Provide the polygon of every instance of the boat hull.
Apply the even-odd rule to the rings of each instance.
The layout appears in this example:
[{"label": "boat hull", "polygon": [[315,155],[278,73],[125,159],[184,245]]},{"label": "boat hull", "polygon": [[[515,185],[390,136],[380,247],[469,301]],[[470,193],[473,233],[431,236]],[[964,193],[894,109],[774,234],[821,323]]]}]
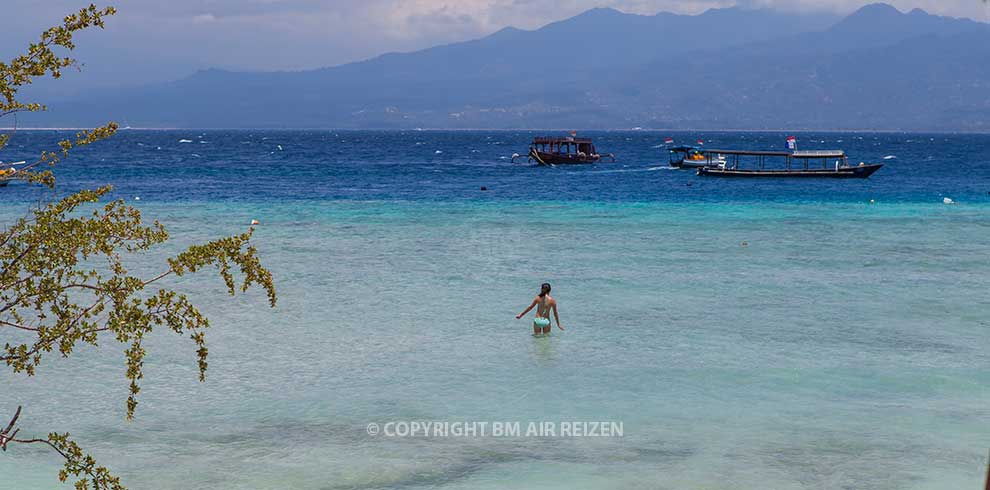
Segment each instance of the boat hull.
[{"label": "boat hull", "polygon": [[697,174],[705,176],[749,178],[835,178],[842,179],[867,178],[881,168],[884,164],[874,164],[851,167],[846,167],[835,169],[770,170],[748,169],[731,169],[707,167],[698,168]]},{"label": "boat hull", "polygon": [[540,163],[554,165],[581,164],[592,164],[601,160],[601,156],[593,156],[589,155],[583,156],[571,154],[562,154],[533,151],[529,156]]},{"label": "boat hull", "polygon": [[708,164],[707,161],[696,161],[684,160],[682,161],[674,161],[669,164],[671,167],[685,169],[695,169],[705,167],[710,167],[716,164]]}]

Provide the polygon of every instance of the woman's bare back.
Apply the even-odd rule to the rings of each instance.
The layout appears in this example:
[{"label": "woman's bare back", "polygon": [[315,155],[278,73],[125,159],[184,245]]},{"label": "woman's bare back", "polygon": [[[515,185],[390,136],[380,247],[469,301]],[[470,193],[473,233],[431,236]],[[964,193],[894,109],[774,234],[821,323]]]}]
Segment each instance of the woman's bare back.
[{"label": "woman's bare back", "polygon": [[536,312],[537,317],[550,318],[551,309],[555,303],[554,299],[548,295],[543,298],[537,297],[537,314]]}]

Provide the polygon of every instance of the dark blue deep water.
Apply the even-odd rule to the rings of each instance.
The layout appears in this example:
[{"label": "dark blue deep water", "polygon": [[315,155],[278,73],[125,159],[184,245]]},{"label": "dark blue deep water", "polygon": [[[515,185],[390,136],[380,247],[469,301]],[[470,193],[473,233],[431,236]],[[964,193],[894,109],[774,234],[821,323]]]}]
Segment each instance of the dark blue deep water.
[{"label": "dark blue deep water", "polygon": [[[743,181],[700,178],[689,171],[663,170],[669,158],[661,144],[665,136],[673,136],[678,144],[691,144],[702,137],[707,148],[756,149],[782,149],[786,133],[711,133],[585,132],[580,135],[593,137],[600,152],[614,152],[618,162],[567,168],[545,168],[507,160],[515,151],[524,155],[534,132],[513,131],[215,131],[177,130],[169,131],[122,131],[111,139],[80,150],[57,168],[61,191],[112,183],[122,195],[157,201],[286,200],[537,200],[643,202],[869,201],[933,202],[947,195],[959,201],[990,201],[990,135],[827,133],[797,133],[800,149],[845,149],[852,162],[884,162],[886,166],[866,181]],[[28,160],[72,132],[20,131],[0,157],[4,161]],[[4,191],[5,199],[35,198],[33,192],[22,185]]]}]

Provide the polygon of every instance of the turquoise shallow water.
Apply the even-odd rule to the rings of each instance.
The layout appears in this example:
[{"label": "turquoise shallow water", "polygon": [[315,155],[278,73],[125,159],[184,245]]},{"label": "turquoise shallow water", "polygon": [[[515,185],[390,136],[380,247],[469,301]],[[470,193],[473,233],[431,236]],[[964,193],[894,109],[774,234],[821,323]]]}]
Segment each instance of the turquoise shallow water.
[{"label": "turquoise shallow water", "polygon": [[[36,378],[0,374],[6,396],[1,413],[23,403],[22,432],[68,431],[134,488],[337,489],[619,488],[630,489],[978,489],[990,432],[990,300],[987,296],[990,206],[979,200],[948,207],[935,198],[897,199],[872,205],[844,198],[787,199],[779,197],[763,204],[751,199],[678,202],[674,199],[303,199],[143,199],[143,213],[168,225],[176,243],[143,258],[153,263],[179,247],[242,230],[251,219],[260,219],[256,244],[276,276],[281,302],[271,311],[257,291],[230,300],[214,277],[181,280],[177,286],[194,294],[212,319],[210,371],[206,383],[196,382],[194,348],[183,340],[161,332],[148,345],[146,377],[135,422],[123,422],[125,387],[122,349],[107,340],[101,349],[82,348],[67,360],[50,357]],[[615,421],[623,423],[622,438],[490,437],[401,438],[367,434],[368,423],[412,421]],[[46,451],[17,447],[0,456],[0,476],[19,489],[52,488],[59,461]],[[566,332],[533,339],[529,322],[515,319],[544,280],[552,281]],[[0,214],[6,224],[21,212],[9,209]]]}]

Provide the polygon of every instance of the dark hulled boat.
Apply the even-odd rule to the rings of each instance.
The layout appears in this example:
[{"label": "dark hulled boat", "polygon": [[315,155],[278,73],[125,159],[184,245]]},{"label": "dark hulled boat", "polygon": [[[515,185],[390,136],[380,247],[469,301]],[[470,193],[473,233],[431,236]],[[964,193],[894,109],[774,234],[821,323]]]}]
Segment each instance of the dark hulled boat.
[{"label": "dark hulled boat", "polygon": [[798,178],[802,177],[809,178],[867,178],[879,169],[883,164],[864,165],[833,169],[784,170],[733,169],[706,167],[697,168],[697,175],[728,177],[781,177]]},{"label": "dark hulled boat", "polygon": [[[729,150],[707,150],[702,153],[709,155],[720,155],[728,158],[715,166],[705,166],[697,168],[697,174],[704,176],[756,178],[762,177],[795,178],[868,178],[884,165],[860,163],[857,167],[849,165],[848,158],[842,150],[812,151],[751,151]],[[766,162],[773,159],[783,161],[783,166],[767,168]],[[752,163],[751,167],[740,166],[741,158],[749,158]]]},{"label": "dark hulled boat", "polygon": [[[590,164],[598,162],[604,157],[608,157],[614,162],[614,154],[599,154],[590,138],[577,138],[573,132],[570,137],[535,137],[527,154],[529,161],[534,161],[542,165],[575,164]],[[521,155],[517,154],[513,156],[513,161]]]}]

